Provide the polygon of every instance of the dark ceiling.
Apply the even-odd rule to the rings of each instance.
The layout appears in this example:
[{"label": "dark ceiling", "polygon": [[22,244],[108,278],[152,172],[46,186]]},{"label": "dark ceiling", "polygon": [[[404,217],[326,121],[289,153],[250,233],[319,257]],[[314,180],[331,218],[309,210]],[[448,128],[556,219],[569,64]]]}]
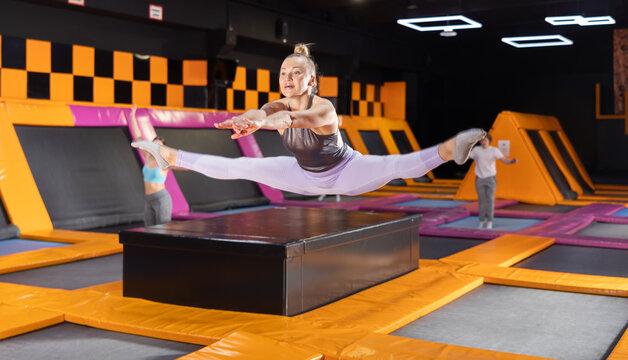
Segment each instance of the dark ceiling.
[{"label": "dark ceiling", "polygon": [[405,41],[416,41],[430,43],[436,41],[441,42],[449,40],[440,37],[438,31],[430,32],[418,32],[397,24],[396,20],[402,18],[429,17],[462,14],[482,24],[482,29],[459,30],[457,35],[479,43],[485,41],[492,42],[506,36],[517,36],[559,34],[567,37],[591,30],[595,27],[584,27],[576,25],[564,26],[553,26],[543,20],[546,16],[580,15],[587,17],[610,15],[617,21],[615,25],[601,27],[628,28],[628,1],[624,0],[477,0],[473,1],[455,0],[259,0],[257,1],[241,1],[312,20],[362,32],[373,36]]}]

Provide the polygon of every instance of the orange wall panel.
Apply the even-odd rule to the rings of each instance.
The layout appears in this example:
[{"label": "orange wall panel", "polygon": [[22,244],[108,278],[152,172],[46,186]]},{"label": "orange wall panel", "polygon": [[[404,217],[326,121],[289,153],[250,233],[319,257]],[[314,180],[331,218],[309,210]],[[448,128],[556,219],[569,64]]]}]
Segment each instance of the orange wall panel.
[{"label": "orange wall panel", "polygon": [[114,79],[108,78],[94,77],[94,102],[102,104],[110,104],[114,103]]},{"label": "orange wall panel", "polygon": [[207,60],[183,60],[183,85],[194,86],[207,86]]},{"label": "orange wall panel", "polygon": [[74,80],[72,74],[56,73],[50,73],[50,99],[57,101],[73,101],[74,97],[73,86],[74,88]]},{"label": "orange wall panel", "polygon": [[149,82],[145,81],[133,81],[132,94],[132,99],[133,103],[142,106],[151,106],[151,86]]},{"label": "orange wall panel", "polygon": [[29,71],[34,72],[51,73],[51,43],[47,41],[43,41],[28,39],[26,39],[26,70]]},{"label": "orange wall panel", "polygon": [[269,92],[270,90],[270,71],[265,69],[257,69],[257,90],[263,92]]},{"label": "orange wall panel", "polygon": [[114,73],[114,79],[118,80],[133,81],[133,54],[128,52],[114,51],[114,67],[113,65]]},{"label": "orange wall panel", "polygon": [[319,96],[324,97],[338,97],[338,77],[329,77],[321,76],[319,79]]},{"label": "orange wall panel", "polygon": [[150,56],[150,82],[154,83],[163,84],[167,84],[168,70],[168,62],[167,58],[160,57],[156,56]]},{"label": "orange wall panel", "polygon": [[406,117],[405,111],[406,105],[406,86],[405,82],[385,82],[381,89],[381,99],[384,106],[384,117],[395,119],[405,119]]},{"label": "orange wall panel", "polygon": [[27,95],[27,73],[25,70],[2,68],[0,71],[0,95],[4,98],[22,99],[26,99]]},{"label": "orange wall panel", "polygon": [[95,48],[83,46],[75,45],[73,47],[73,74],[81,76],[93,77],[95,69]]},{"label": "orange wall panel", "polygon": [[168,84],[167,87],[166,102],[167,106],[174,107],[183,107],[183,85],[176,85]]}]

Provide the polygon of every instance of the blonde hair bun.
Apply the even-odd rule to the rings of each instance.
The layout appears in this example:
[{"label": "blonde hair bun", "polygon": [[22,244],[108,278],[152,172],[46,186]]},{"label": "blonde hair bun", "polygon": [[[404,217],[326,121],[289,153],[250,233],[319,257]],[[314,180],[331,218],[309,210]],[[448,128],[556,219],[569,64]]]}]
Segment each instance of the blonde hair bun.
[{"label": "blonde hair bun", "polygon": [[295,54],[299,54],[308,57],[310,57],[310,51],[309,46],[312,44],[298,43],[300,44],[296,44],[294,48],[294,52]]}]

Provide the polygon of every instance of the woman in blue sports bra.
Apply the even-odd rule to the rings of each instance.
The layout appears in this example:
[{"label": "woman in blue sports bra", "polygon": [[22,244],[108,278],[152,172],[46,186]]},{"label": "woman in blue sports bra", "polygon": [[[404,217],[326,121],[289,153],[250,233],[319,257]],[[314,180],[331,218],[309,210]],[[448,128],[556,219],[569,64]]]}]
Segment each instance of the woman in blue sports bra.
[{"label": "woman in blue sports bra", "polygon": [[213,178],[222,179],[245,179],[255,181],[279,189],[306,195],[340,194],[356,195],[375,190],[396,178],[414,178],[423,176],[429,171],[450,160],[460,164],[466,162],[473,145],[487,135],[483,129],[466,130],[439,144],[423,150],[401,155],[362,155],[343,142],[339,132],[339,120],[333,105],[328,99],[317,96],[317,67],[309,53],[308,45],[298,43],[293,53],[286,57],[281,66],[279,83],[283,98],[267,103],[259,109],[252,109],[214,126],[223,129],[232,129],[234,139],[251,134],[261,128],[277,130],[282,135],[284,146],[295,155],[263,158],[229,158],[213,155],[192,153],[167,147],[148,141],[133,142],[132,146],[140,148],[151,153],[161,168],[173,166],[196,171]]},{"label": "woman in blue sports bra", "polygon": [[[153,156],[148,152],[142,151],[145,159],[145,163],[142,169],[145,192],[145,199],[144,222],[146,226],[161,224],[167,223],[171,221],[172,201],[170,196],[165,187],[165,183],[168,171],[167,169],[161,169]],[[130,116],[132,135],[134,141],[145,140],[141,135],[141,132],[135,115],[137,108],[134,104]],[[160,145],[165,145],[165,141],[161,136],[157,136],[151,141]]]}]

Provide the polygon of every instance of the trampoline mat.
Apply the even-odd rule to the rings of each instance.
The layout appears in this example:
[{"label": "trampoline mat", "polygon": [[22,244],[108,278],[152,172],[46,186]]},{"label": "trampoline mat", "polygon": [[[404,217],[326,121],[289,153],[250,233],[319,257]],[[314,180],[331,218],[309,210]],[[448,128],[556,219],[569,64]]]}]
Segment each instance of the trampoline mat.
[{"label": "trampoline mat", "polygon": [[6,240],[0,240],[0,256],[18,253],[28,251],[46,248],[50,248],[63,246],[68,244],[62,243],[45,241],[41,241],[24,239],[8,239]]},{"label": "trampoline mat", "polygon": [[593,275],[623,277],[628,277],[628,250],[622,249],[599,248],[562,245],[553,245],[515,265],[515,267],[550,271]]},{"label": "trampoline mat", "polygon": [[502,209],[522,211],[539,212],[562,213],[566,213],[570,211],[578,208],[578,206],[562,205],[552,205],[554,206],[546,205],[529,204],[523,203],[519,203],[514,205],[502,208]]},{"label": "trampoline mat", "polygon": [[395,331],[393,335],[462,346],[558,359],[581,360],[603,359],[611,350],[622,334],[628,319],[628,298],[573,293],[485,284],[439,309]]},{"label": "trampoline mat", "polygon": [[421,207],[454,207],[468,203],[469,202],[450,200],[428,199],[419,199],[415,200],[392,204],[396,206]]},{"label": "trampoline mat", "polygon": [[627,208],[619,211],[612,215],[615,216],[624,217],[628,217],[628,208]]},{"label": "trampoline mat", "polygon": [[17,360],[46,359],[96,359],[103,360],[174,359],[198,350],[203,346],[122,333],[98,329],[70,323],[62,323],[50,327],[6,339],[0,341],[0,352],[3,358]]},{"label": "trampoline mat", "polygon": [[4,274],[0,275],[0,282],[4,282],[34,286],[72,290],[80,288],[122,280],[122,254],[117,254],[102,257],[83,260],[40,268]]},{"label": "trampoline mat", "polygon": [[628,239],[628,224],[603,223],[601,222],[593,221],[590,225],[575,233],[575,235],[579,235],[599,237],[606,238],[615,238]]},{"label": "trampoline mat", "polygon": [[[495,217],[493,221],[493,226],[492,230],[505,231],[519,231],[528,228],[544,221],[545,220],[517,218],[501,217]],[[479,224],[479,218],[476,216],[471,216],[448,223],[440,225],[441,227],[464,228],[470,228],[477,229]]]},{"label": "trampoline mat", "polygon": [[420,235],[419,240],[419,255],[421,259],[439,259],[467,249],[485,242],[482,240],[450,237],[441,237]]}]

